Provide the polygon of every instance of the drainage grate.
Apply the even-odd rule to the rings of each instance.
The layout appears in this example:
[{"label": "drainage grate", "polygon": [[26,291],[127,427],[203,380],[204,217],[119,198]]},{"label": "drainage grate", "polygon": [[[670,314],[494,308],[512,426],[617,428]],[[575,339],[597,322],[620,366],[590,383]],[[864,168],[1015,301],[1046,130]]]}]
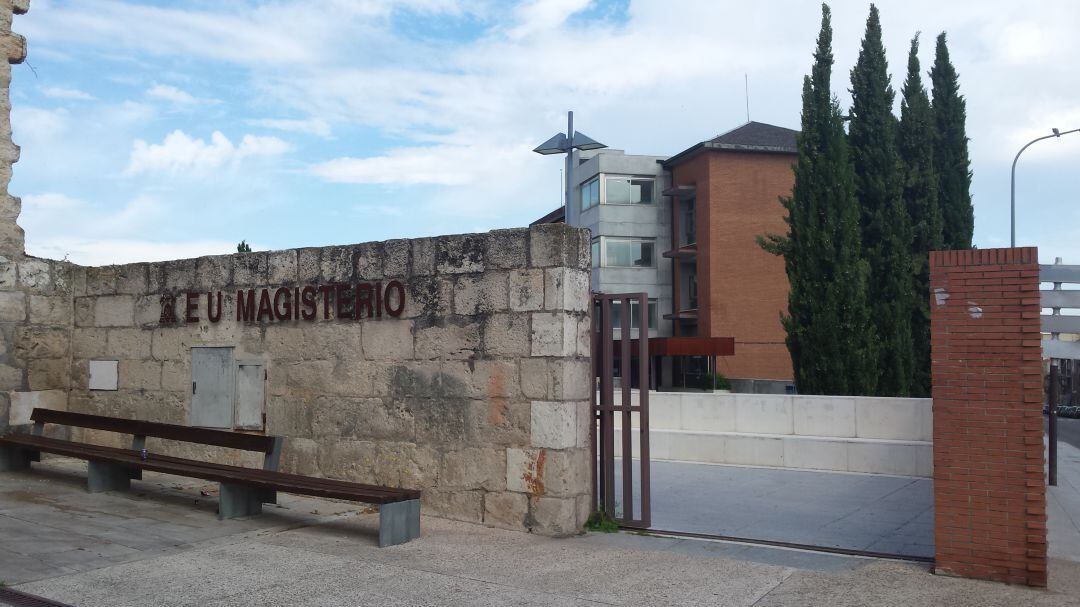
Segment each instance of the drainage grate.
[{"label": "drainage grate", "polygon": [[68,604],[21,592],[5,587],[0,587],[0,604],[4,604],[19,607],[73,607]]}]

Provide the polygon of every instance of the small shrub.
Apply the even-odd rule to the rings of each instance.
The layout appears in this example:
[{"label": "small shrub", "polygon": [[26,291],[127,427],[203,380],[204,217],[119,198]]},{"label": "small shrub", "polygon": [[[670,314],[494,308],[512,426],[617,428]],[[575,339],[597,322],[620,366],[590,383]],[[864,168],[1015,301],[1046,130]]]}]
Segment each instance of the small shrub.
[{"label": "small shrub", "polygon": [[708,390],[726,390],[730,389],[730,381],[721,373],[718,372],[714,374],[707,373],[702,376],[701,389]]},{"label": "small shrub", "polygon": [[590,515],[585,524],[585,528],[590,531],[608,533],[614,533],[618,531],[618,525],[615,520],[610,517],[606,511],[601,510],[597,510]]}]

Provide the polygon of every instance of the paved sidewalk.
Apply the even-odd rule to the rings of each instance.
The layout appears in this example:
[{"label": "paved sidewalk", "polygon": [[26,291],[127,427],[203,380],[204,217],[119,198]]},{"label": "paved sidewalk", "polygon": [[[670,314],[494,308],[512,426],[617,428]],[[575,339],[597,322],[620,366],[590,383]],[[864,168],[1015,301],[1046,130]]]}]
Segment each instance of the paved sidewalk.
[{"label": "paved sidewalk", "polygon": [[376,540],[377,517],[351,505],[284,496],[283,504],[249,520],[217,521],[213,514],[215,497],[199,495],[199,483],[151,473],[128,493],[87,494],[84,490],[85,464],[53,461],[35,465],[31,473],[0,473],[0,577],[18,589],[82,607],[202,606],[511,605],[947,605],[954,606],[1080,605],[1080,564],[1052,560],[1049,591],[934,576],[920,565],[722,543],[620,534],[592,534],[566,539],[553,539],[424,517],[422,538],[404,545],[379,550]]},{"label": "paved sidewalk", "polygon": [[1047,500],[1048,530],[1048,552],[1050,556],[1080,562],[1080,448],[1059,440],[1058,451],[1058,485],[1048,487]]},{"label": "paved sidewalk", "polygon": [[651,462],[653,528],[658,529],[767,540],[925,557],[933,557],[933,507],[932,480],[921,478],[656,461]]}]

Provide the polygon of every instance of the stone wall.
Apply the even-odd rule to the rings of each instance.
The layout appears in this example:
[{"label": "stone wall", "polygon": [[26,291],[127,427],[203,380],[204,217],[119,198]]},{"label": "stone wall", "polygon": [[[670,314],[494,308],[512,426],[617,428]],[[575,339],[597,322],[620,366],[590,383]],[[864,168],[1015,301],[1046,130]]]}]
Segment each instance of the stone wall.
[{"label": "stone wall", "polygon": [[[189,424],[192,385],[191,350],[192,346],[233,346],[238,360],[261,360],[266,370],[265,432],[286,437],[282,468],[291,472],[422,489],[426,513],[555,535],[577,532],[588,514],[589,333],[589,233],[559,224],[481,234],[244,254],[97,268],[74,268],[69,410]],[[311,285],[388,285],[396,279],[406,294],[400,316],[389,315],[393,300],[379,316],[361,306],[360,320],[351,318],[357,287],[319,291],[312,321],[299,318],[299,311],[237,321],[237,292],[284,292],[274,310],[283,312],[285,299]],[[88,390],[89,360],[118,360],[117,391]],[[170,452],[221,459],[229,455],[189,446],[168,445]],[[173,296],[176,322],[162,322],[162,295]],[[87,432],[79,437],[107,444],[121,444],[119,437]],[[208,321],[207,292],[221,319]],[[189,292],[193,297],[195,322],[186,322]]]},{"label": "stone wall", "polygon": [[11,30],[14,15],[26,13],[28,1],[0,0],[0,53],[8,59],[0,62],[0,432],[6,431],[10,425],[27,423],[29,412],[35,405],[62,409],[66,404],[70,362],[70,337],[72,322],[71,288],[73,277],[71,264],[28,257],[24,253],[23,231],[17,223],[22,201],[6,192],[12,173],[12,166],[19,158],[19,148],[11,140],[10,97],[11,65],[21,63],[26,55],[26,40]]}]

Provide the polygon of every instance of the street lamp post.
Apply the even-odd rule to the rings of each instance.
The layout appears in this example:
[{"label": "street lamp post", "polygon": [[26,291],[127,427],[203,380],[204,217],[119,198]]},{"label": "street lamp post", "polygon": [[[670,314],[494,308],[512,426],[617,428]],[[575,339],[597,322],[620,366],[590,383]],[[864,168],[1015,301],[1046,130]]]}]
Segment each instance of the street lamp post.
[{"label": "street lamp post", "polygon": [[1053,128],[1051,134],[1036,138],[1023,146],[1016,155],[1012,164],[1011,175],[1011,196],[1010,205],[1011,219],[1010,223],[1011,229],[1011,247],[1016,247],[1015,232],[1015,174],[1017,162],[1023,151],[1036,142],[1047,139],[1060,137],[1060,136],[1072,133],[1080,132],[1080,128],[1062,132],[1058,128]]},{"label": "street lamp post", "polygon": [[573,111],[569,111],[567,132],[557,134],[533,150],[534,152],[545,155],[557,154],[561,153],[566,154],[565,165],[565,192],[564,205],[569,205],[570,201],[571,187],[572,152],[574,149],[583,150],[601,149],[607,146],[592,139],[583,133],[574,131],[573,116]]}]

